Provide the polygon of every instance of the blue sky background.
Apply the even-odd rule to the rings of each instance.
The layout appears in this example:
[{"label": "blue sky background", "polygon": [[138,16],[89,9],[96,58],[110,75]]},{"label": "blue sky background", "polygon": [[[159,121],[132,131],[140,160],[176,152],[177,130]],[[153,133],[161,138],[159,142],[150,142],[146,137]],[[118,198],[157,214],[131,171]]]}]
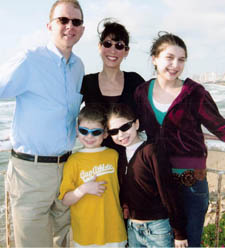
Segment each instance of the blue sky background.
[{"label": "blue sky background", "polygon": [[[185,76],[207,72],[215,72],[221,74],[225,73],[225,0],[79,0],[84,12],[84,18],[85,32],[79,43],[74,48],[74,52],[81,57],[85,65],[86,73],[95,72],[101,70],[101,61],[98,51],[97,23],[106,17],[113,17],[126,26],[131,36],[130,51],[129,55],[122,65],[123,70],[139,72],[146,80],[152,76],[153,68],[149,55],[149,51],[152,41],[160,30],[172,32],[183,38],[188,48],[188,61],[183,75]],[[49,37],[46,29],[46,25],[50,8],[55,0],[21,0],[17,1],[13,0],[1,1],[0,16],[0,28],[1,32],[0,45],[0,64],[1,64],[20,50],[39,44],[45,43]]]}]

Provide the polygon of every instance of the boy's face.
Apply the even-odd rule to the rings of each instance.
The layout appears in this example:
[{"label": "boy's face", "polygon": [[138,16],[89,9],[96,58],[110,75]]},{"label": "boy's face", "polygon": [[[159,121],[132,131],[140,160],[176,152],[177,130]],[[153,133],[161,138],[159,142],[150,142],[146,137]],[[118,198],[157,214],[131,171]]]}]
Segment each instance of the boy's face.
[{"label": "boy's face", "polygon": [[[104,128],[101,123],[100,123],[96,121],[84,120],[80,122],[80,124],[77,129],[78,137],[80,141],[84,146],[86,148],[96,148],[101,147],[101,145],[103,141],[103,139],[107,137],[107,133],[102,129]],[[83,128],[91,130],[97,129],[97,134],[100,133],[101,133],[100,135],[94,136],[93,133],[89,132],[89,133],[85,135],[80,132],[79,129],[79,128]],[[101,131],[101,130],[103,130],[102,134]],[[94,134],[96,133],[95,131]]]}]

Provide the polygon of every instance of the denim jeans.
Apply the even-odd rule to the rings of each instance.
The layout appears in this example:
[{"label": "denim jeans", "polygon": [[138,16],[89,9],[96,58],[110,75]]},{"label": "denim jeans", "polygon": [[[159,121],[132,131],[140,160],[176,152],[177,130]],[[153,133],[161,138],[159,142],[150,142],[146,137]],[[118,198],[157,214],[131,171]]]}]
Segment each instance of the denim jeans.
[{"label": "denim jeans", "polygon": [[129,219],[127,224],[128,234],[128,241],[129,247],[173,247],[173,237],[171,227],[169,223],[169,219],[163,219],[142,223],[138,223],[133,221]]},{"label": "denim jeans", "polygon": [[188,246],[191,247],[200,247],[201,241],[201,237],[203,229],[205,216],[206,212],[207,212],[209,200],[209,196],[208,183],[206,179],[202,181],[198,181],[191,187],[182,186],[182,191],[181,191],[184,202],[184,206],[185,214],[187,218],[187,225],[186,229],[188,241]]}]

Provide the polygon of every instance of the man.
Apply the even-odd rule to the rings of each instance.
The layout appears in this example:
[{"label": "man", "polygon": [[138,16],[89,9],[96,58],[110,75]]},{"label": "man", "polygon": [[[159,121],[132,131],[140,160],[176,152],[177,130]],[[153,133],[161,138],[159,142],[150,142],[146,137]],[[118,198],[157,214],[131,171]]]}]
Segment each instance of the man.
[{"label": "man", "polygon": [[11,140],[13,148],[8,167],[7,180],[11,199],[15,241],[17,247],[43,247],[62,246],[69,246],[68,242],[70,218],[68,209],[57,199],[64,163],[70,154],[75,142],[75,120],[79,111],[81,100],[80,89],[84,71],[84,67],[80,59],[72,53],[73,45],[79,41],[84,31],[82,10],[77,0],[57,0],[50,10],[50,20],[47,26],[51,36],[51,40],[47,46],[34,49],[16,57],[0,69],[0,98],[16,97],[16,108],[12,128]]}]

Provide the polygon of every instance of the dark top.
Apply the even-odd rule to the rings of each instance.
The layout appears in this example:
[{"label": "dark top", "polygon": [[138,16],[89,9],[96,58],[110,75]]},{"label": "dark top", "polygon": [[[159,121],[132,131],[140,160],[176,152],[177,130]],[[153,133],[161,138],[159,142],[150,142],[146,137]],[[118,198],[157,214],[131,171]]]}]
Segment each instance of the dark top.
[{"label": "dark top", "polygon": [[188,78],[184,82],[181,92],[173,102],[168,110],[163,122],[160,126],[156,118],[153,110],[149,102],[148,97],[149,86],[152,82],[152,79],[136,88],[135,97],[136,106],[141,128],[145,130],[149,140],[159,143],[162,145],[169,156],[178,156],[182,158],[188,157],[205,159],[207,155],[207,149],[205,144],[201,125],[203,125],[211,132],[223,141],[225,141],[225,120],[221,115],[216,105],[208,91],[201,85]]},{"label": "dark top", "polygon": [[168,160],[159,158],[156,154],[155,147],[151,144],[144,142],[135,152],[129,163],[127,161],[125,152],[121,156],[119,176],[121,187],[121,200],[124,210],[125,217],[140,220],[155,220],[164,219],[169,217],[171,225],[174,231],[175,239],[182,240],[186,238],[185,229],[185,225],[186,223],[183,211],[183,206],[177,191],[176,187],[173,183],[171,171],[168,165]]},{"label": "dark top", "polygon": [[121,95],[119,96],[103,96],[100,90],[99,85],[98,77],[99,73],[89,74],[84,76],[81,91],[82,96],[83,94],[83,100],[85,104],[92,103],[123,103],[135,108],[134,98],[134,94],[136,87],[145,81],[140,75],[134,72],[124,72],[124,88]]}]

